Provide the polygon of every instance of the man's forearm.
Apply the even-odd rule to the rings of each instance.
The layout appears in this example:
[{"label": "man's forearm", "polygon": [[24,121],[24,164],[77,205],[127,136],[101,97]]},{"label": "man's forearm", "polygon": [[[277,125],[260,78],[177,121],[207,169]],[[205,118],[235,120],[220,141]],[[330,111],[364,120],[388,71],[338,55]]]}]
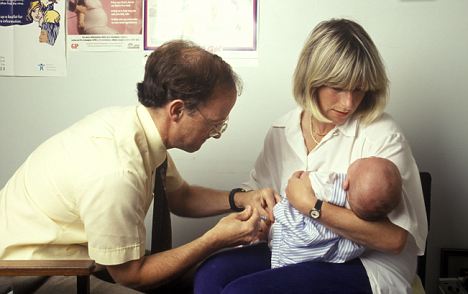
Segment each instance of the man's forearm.
[{"label": "man's forearm", "polygon": [[168,193],[169,204],[171,212],[177,215],[187,217],[203,217],[217,215],[228,212],[230,212],[228,197],[228,192],[197,186],[192,186],[185,183],[183,187],[175,191]]},{"label": "man's forearm", "polygon": [[230,214],[222,218],[215,226],[200,237],[193,241],[177,248],[145,257],[119,265],[107,266],[110,273],[117,282],[127,286],[139,289],[147,289],[157,287],[181,275],[187,270],[203,260],[205,258],[219,249],[244,244],[249,244],[254,240],[258,233],[260,220],[258,211],[249,207],[242,212]]},{"label": "man's forearm", "polygon": [[166,251],[148,256],[144,256],[138,260],[128,262],[124,264],[107,267],[109,272],[116,282],[125,286],[142,290],[156,288],[178,277],[195,265],[214,252],[221,248],[222,245],[217,242],[208,232],[201,237],[191,242],[179,247]]}]

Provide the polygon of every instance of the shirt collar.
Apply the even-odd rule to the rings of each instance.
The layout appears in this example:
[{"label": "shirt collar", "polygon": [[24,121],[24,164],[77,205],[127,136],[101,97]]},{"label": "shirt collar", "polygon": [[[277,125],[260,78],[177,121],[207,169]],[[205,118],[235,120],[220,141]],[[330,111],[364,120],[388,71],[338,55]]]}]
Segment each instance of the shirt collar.
[{"label": "shirt collar", "polygon": [[[289,116],[284,117],[273,124],[273,127],[281,127],[285,128],[286,133],[290,135],[300,133],[302,138],[301,125],[300,127],[301,114],[303,110],[301,107],[297,107],[296,109],[291,112]],[[347,120],[344,124],[336,127],[330,132],[334,133],[339,132],[346,136],[352,137],[356,137],[359,119],[353,118]]]},{"label": "shirt collar", "polygon": [[291,116],[285,119],[287,120],[278,123],[282,124],[285,128],[286,133],[291,135],[293,134],[297,135],[299,133],[302,138],[301,122],[301,118],[302,110],[299,106],[293,111],[291,112]]},{"label": "shirt collar", "polygon": [[335,130],[337,130],[343,134],[345,136],[351,137],[355,137],[357,134],[357,130],[359,119],[357,118],[351,117],[353,118],[348,119],[344,124],[336,127]]},{"label": "shirt collar", "polygon": [[151,167],[153,169],[157,167],[163,163],[167,156],[167,150],[163,142],[159,132],[147,108],[142,105],[138,105],[137,109],[137,113],[147,140],[149,154]]},{"label": "shirt collar", "polygon": [[287,115],[282,117],[278,122],[273,125],[276,127],[283,127],[285,131],[286,140],[287,140],[290,146],[294,149],[296,153],[307,157],[307,150],[304,141],[301,126],[301,120],[302,108],[298,107]]}]

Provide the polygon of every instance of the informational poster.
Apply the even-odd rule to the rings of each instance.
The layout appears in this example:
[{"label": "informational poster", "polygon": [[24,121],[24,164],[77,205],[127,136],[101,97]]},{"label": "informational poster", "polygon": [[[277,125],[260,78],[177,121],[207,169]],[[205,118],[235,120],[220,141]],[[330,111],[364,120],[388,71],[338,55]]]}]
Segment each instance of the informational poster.
[{"label": "informational poster", "polygon": [[65,5],[64,0],[0,0],[0,75],[5,76],[62,76],[66,74],[65,29],[64,23]]},{"label": "informational poster", "polygon": [[70,0],[67,14],[68,34],[68,46],[71,51],[142,51],[142,0]]},{"label": "informational poster", "polygon": [[169,1],[157,0],[145,0],[144,44],[145,50],[152,50],[167,41],[174,39],[184,39],[193,41],[209,51],[243,57],[256,57],[257,47],[257,17],[258,5],[257,0],[173,0]]}]

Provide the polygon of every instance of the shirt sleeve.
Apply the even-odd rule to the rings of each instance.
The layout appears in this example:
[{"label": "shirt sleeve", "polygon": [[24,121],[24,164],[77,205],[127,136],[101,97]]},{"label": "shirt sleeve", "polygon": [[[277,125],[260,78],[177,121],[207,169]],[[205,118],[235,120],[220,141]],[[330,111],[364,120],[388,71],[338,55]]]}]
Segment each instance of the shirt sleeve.
[{"label": "shirt sleeve", "polygon": [[369,139],[365,153],[366,156],[377,156],[391,160],[399,169],[402,179],[402,199],[399,204],[388,216],[391,222],[408,231],[410,235],[414,238],[419,250],[418,254],[423,254],[425,249],[426,238],[428,230],[427,223],[427,219],[418,168],[415,161],[408,142],[400,131],[388,132],[391,135],[380,137],[373,133],[372,129],[368,130],[370,134]]},{"label": "shirt sleeve", "polygon": [[345,206],[347,198],[347,194],[345,190],[343,188],[343,184],[346,177],[346,175],[342,173],[337,173],[333,182],[333,190],[332,195],[329,202],[335,205],[343,207]]},{"label": "shirt sleeve", "polygon": [[138,259],[144,255],[145,248],[146,232],[144,222],[146,211],[144,207],[145,197],[144,185],[139,181],[137,175],[127,170],[121,170],[98,178],[91,181],[82,189],[80,198],[76,201],[88,243],[88,252],[90,257],[100,264],[107,265],[121,264],[128,261]]},{"label": "shirt sleeve", "polygon": [[317,198],[323,201],[325,201],[338,206],[345,207],[347,198],[347,193],[343,188],[343,184],[347,174],[342,173],[326,172],[310,172],[309,177],[311,184]]},{"label": "shirt sleeve", "polygon": [[256,160],[254,167],[250,172],[248,181],[244,182],[242,185],[243,188],[247,190],[252,190],[264,188],[272,188],[279,192],[281,191],[278,185],[281,181],[280,180],[279,171],[280,169],[278,165],[281,165],[281,157],[276,157],[275,152],[275,143],[274,128],[271,128],[265,138],[264,143],[263,149]]}]

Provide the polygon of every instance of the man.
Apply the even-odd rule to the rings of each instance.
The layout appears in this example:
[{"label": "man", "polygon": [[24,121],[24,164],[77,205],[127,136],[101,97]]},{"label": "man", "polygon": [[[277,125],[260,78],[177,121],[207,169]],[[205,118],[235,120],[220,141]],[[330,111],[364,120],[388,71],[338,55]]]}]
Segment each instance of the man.
[{"label": "man", "polygon": [[[236,193],[239,189],[227,192],[189,185],[179,175],[167,151],[173,147],[195,153],[209,137],[219,138],[226,127],[228,116],[236,101],[239,82],[231,67],[220,58],[189,42],[173,41],[163,45],[153,52],[147,60],[144,79],[138,86],[139,106],[105,109],[89,116],[45,142],[34,151],[0,192],[0,259],[94,259],[98,265],[103,265],[118,284],[137,289],[154,289],[176,278],[212,253],[225,247],[253,242],[261,226],[260,217],[272,219],[272,211],[277,195],[270,189]],[[144,218],[153,198],[154,171],[167,160],[168,166],[165,183],[165,190],[170,210],[180,216],[201,217],[225,213],[231,209],[246,208],[242,212],[226,216],[201,237],[185,245],[148,256],[144,256],[146,234],[144,224]],[[47,279],[41,288],[44,292],[53,293],[51,288],[63,294],[64,277]],[[111,291],[99,281],[92,280],[93,293]],[[120,291],[128,293],[131,289],[109,284],[114,294]],[[68,286],[74,290],[74,281]]]}]

